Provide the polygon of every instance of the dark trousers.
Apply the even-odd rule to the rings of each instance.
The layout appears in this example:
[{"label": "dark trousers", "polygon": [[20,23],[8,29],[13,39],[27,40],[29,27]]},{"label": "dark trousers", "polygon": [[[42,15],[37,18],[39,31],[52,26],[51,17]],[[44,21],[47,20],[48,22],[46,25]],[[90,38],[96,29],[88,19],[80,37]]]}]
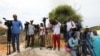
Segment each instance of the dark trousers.
[{"label": "dark trousers", "polygon": [[54,48],[56,48],[56,41],[58,45],[58,48],[60,48],[60,34],[54,34],[53,36],[53,40]]},{"label": "dark trousers", "polygon": [[[13,51],[16,51],[16,49],[19,51],[20,50],[19,45],[19,34],[12,33],[12,35],[11,39]],[[16,46],[17,48],[15,48]]]},{"label": "dark trousers", "polygon": [[27,47],[31,46],[32,48],[34,45],[34,35],[28,35],[27,38]]},{"label": "dark trousers", "polygon": [[66,36],[66,37],[67,42],[71,37],[71,35],[73,31],[67,31]]},{"label": "dark trousers", "polygon": [[94,56],[93,50],[91,46],[87,41],[83,41],[82,50],[82,54],[83,52],[84,56],[87,56],[88,51],[86,50],[88,49],[90,53],[91,56]]}]

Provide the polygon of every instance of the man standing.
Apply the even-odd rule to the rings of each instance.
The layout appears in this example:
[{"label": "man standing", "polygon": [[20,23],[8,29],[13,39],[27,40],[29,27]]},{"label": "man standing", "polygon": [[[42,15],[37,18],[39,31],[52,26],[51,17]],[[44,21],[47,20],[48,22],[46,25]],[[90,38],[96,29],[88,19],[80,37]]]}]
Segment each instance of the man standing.
[{"label": "man standing", "polygon": [[[17,49],[18,54],[20,51],[19,44],[20,46],[19,41],[19,36],[21,32],[23,29],[21,21],[17,20],[17,15],[15,13],[13,16],[14,20],[12,22],[12,30],[11,28],[12,33],[11,42],[12,42],[13,52],[17,51],[15,50]],[[16,48],[16,47],[17,47],[17,48]]]},{"label": "man standing", "polygon": [[74,28],[76,28],[76,26],[74,22],[74,20],[73,22],[69,16],[68,19],[66,23],[67,35],[66,41],[67,40],[68,41],[70,37],[71,39],[71,35],[72,33]]},{"label": "man standing", "polygon": [[27,35],[28,35],[27,42],[27,47],[31,46],[32,48],[34,45],[34,34],[35,28],[33,24],[33,20],[31,20],[28,26],[28,30]]},{"label": "man standing", "polygon": [[82,28],[81,21],[80,23],[79,18],[76,17],[74,21],[76,25],[76,30],[78,39],[80,39],[80,31]]},{"label": "man standing", "polygon": [[56,49],[56,41],[58,45],[58,50],[60,50],[60,30],[61,26],[60,22],[56,19],[56,23],[58,24],[53,25],[53,38],[54,50]]}]

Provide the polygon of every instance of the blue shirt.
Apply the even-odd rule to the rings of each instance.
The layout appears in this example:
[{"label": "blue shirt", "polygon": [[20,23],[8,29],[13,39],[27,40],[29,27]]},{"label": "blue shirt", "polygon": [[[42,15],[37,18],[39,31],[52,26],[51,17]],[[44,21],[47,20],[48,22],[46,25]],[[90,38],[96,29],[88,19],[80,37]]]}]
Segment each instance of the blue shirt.
[{"label": "blue shirt", "polygon": [[79,42],[78,38],[73,39],[75,38],[70,38],[68,42],[70,47],[73,49],[77,49],[76,45],[77,47],[78,44],[78,40]]},{"label": "blue shirt", "polygon": [[15,21],[13,19],[12,24],[12,31],[11,29],[12,33],[19,34],[23,29],[23,27],[21,21],[17,21],[19,20]]},{"label": "blue shirt", "polygon": [[96,56],[100,56],[100,36],[98,34],[97,36],[93,36],[93,47],[95,48],[93,48],[96,55]]}]

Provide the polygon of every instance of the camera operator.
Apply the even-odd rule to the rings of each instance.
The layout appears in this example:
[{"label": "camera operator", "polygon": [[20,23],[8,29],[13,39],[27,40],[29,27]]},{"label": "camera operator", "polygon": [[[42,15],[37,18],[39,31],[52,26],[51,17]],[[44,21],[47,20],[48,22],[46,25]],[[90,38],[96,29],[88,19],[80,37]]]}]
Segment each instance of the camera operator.
[{"label": "camera operator", "polygon": [[61,24],[56,17],[56,20],[51,20],[50,23],[52,24],[53,34],[53,39],[54,51],[56,48],[56,41],[58,45],[58,50],[60,50],[60,32]]},{"label": "camera operator", "polygon": [[[13,18],[14,20],[12,22],[12,30],[11,28],[12,33],[11,42],[12,42],[13,52],[17,51],[15,50],[17,49],[18,54],[20,51],[20,49],[19,44],[20,46],[19,40],[19,36],[21,32],[23,29],[23,27],[21,21],[17,20],[17,15],[15,14],[13,14]],[[16,47],[17,47],[17,48],[16,48]]]},{"label": "camera operator", "polygon": [[35,28],[33,24],[33,20],[31,20],[29,24],[26,26],[28,26],[27,33],[27,47],[31,46],[32,48],[34,45],[34,34]]}]

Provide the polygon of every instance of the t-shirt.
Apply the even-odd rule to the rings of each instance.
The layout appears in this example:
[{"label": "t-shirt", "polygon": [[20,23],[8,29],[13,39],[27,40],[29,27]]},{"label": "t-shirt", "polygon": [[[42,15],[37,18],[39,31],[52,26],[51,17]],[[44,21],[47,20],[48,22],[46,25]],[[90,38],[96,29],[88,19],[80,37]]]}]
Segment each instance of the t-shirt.
[{"label": "t-shirt", "polygon": [[28,30],[27,34],[29,35],[33,35],[34,33],[35,28],[34,25],[30,24],[28,26]]},{"label": "t-shirt", "polygon": [[40,35],[45,35],[45,27],[40,27]]},{"label": "t-shirt", "polygon": [[72,30],[71,29],[76,27],[75,23],[72,21],[70,21],[66,23],[67,28],[66,26],[67,30],[68,31]]},{"label": "t-shirt", "polygon": [[53,34],[60,34],[60,32],[61,24],[59,23],[55,25],[53,25]]}]

